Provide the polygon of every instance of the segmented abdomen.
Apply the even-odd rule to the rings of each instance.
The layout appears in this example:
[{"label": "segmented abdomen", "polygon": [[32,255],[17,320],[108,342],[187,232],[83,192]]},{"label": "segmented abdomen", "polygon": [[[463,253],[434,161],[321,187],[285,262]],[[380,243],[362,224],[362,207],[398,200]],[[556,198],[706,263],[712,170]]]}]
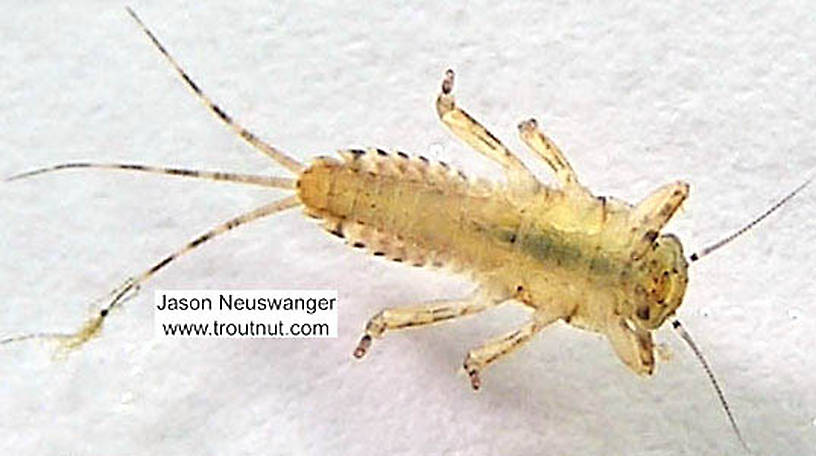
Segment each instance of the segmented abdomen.
[{"label": "segmented abdomen", "polygon": [[321,156],[299,177],[298,193],[309,214],[324,220],[326,229],[333,234],[346,239],[350,245],[371,250],[374,254],[416,265],[452,266],[457,270],[466,265],[471,272],[486,272],[508,258],[511,243],[496,238],[498,223],[508,238],[520,228],[521,216],[501,196],[500,192],[486,184],[469,183],[463,175],[440,162],[432,163],[423,157],[412,158],[403,153],[389,154],[379,149],[339,151],[343,161]]}]

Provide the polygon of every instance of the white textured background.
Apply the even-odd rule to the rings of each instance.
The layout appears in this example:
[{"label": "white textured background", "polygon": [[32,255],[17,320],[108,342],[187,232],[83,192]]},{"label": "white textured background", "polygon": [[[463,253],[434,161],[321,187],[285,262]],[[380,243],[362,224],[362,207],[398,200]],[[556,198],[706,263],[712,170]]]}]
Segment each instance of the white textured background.
[{"label": "white textured background", "polygon": [[[602,338],[559,325],[546,331],[521,352],[485,372],[483,390],[475,395],[458,369],[467,349],[518,324],[524,313],[507,308],[430,329],[388,335],[361,364],[349,356],[367,318],[382,307],[463,294],[470,287],[456,279],[379,260],[347,249],[295,211],[239,229],[166,269],[106,325],[103,336],[63,361],[53,361],[49,345],[30,343],[0,348],[0,445],[7,454],[509,454],[738,454],[740,450],[704,374],[691,354],[667,328],[657,334],[675,353],[650,380],[641,380],[622,367]],[[444,68],[456,68],[458,101],[530,162],[515,136],[515,123],[533,114],[567,154],[583,181],[598,193],[635,201],[660,184],[680,178],[693,184],[686,210],[670,225],[691,253],[743,225],[816,169],[816,68],[816,10],[813,3],[737,2],[627,4],[610,7],[559,2],[493,5],[474,2],[302,6],[297,2],[236,2],[233,6],[139,2],[133,5],[200,85],[240,121],[302,159],[348,146],[376,146],[429,154],[472,172],[496,176],[496,169],[447,135],[436,119],[433,103]],[[83,2],[61,5],[5,0],[0,28],[0,175],[70,160],[123,161],[284,174],[229,133],[190,95],[118,4]],[[89,302],[212,225],[279,195],[257,189],[163,177],[78,171],[0,185],[0,333],[73,329],[87,316]],[[688,293],[680,315],[713,364],[749,443],[762,454],[804,455],[816,452],[816,379],[814,282],[816,188],[812,188],[755,231],[692,268]],[[151,293],[156,288],[337,288],[340,294],[340,338],[324,340],[153,340]]]}]

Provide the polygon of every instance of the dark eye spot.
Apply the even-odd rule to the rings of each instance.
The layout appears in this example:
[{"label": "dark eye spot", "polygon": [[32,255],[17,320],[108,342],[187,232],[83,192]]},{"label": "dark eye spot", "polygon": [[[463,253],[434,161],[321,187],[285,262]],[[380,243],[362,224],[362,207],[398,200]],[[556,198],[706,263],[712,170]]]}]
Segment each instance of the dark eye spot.
[{"label": "dark eye spot", "polygon": [[636,313],[637,317],[644,321],[649,320],[650,316],[650,308],[647,306],[642,306],[637,309]]}]

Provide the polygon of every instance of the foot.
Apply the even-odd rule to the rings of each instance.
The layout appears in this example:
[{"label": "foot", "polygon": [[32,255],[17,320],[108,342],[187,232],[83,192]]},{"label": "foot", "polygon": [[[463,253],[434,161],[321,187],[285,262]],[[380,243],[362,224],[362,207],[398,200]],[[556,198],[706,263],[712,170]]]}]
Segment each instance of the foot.
[{"label": "foot", "polygon": [[447,95],[451,93],[453,89],[454,79],[454,73],[452,69],[448,69],[445,73],[445,76],[443,80],[441,88],[442,94]]},{"label": "foot", "polygon": [[353,356],[358,359],[361,359],[367,352],[372,343],[372,339],[370,335],[366,334],[360,340],[356,348],[353,353]]},{"label": "foot", "polygon": [[463,366],[470,379],[471,385],[474,390],[478,390],[481,385],[481,381],[478,370],[470,361],[469,356],[465,361]]}]

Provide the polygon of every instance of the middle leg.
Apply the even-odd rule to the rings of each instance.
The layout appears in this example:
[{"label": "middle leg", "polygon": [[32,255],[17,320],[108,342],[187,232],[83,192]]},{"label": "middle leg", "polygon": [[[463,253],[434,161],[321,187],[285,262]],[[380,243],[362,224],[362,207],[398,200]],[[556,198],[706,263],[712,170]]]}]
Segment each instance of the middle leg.
[{"label": "middle leg", "polygon": [[530,340],[537,333],[547,326],[560,318],[559,316],[542,311],[536,311],[532,316],[531,320],[518,329],[494,339],[475,349],[470,350],[465,359],[463,366],[470,379],[472,388],[477,391],[481,385],[479,372],[492,362],[514,351]]},{"label": "middle leg", "polygon": [[552,140],[551,140],[538,129],[537,122],[532,118],[522,122],[518,126],[520,136],[524,143],[548,164],[555,174],[557,179],[563,188],[581,188],[576,174],[571,166],[561,151]]},{"label": "middle leg", "polygon": [[493,307],[504,302],[504,299],[492,299],[477,292],[468,298],[456,300],[437,300],[415,306],[385,309],[379,312],[368,321],[364,334],[361,338],[354,352],[354,356],[359,359],[363,357],[371,346],[373,338],[381,338],[386,330],[392,330],[427,325],[480,312],[488,308]]}]

